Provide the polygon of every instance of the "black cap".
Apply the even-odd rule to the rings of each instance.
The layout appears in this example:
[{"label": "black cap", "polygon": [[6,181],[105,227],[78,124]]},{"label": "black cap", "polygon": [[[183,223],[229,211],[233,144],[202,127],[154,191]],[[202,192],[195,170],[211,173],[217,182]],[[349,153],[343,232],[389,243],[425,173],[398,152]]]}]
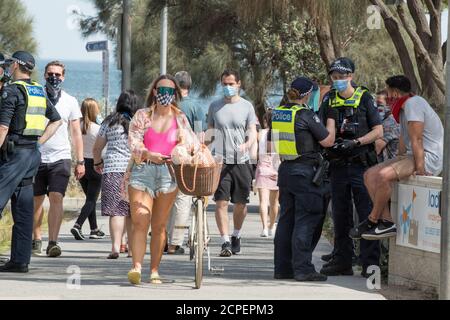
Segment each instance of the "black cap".
[{"label": "black cap", "polygon": [[310,79],[306,77],[299,77],[293,81],[291,85],[291,88],[296,89],[299,93],[301,97],[304,97],[309,94],[314,90],[317,90],[318,87],[316,83],[315,83]]},{"label": "black cap", "polygon": [[355,71],[355,66],[354,62],[350,59],[345,57],[343,57],[336,59],[331,65],[329,70],[329,74],[330,74],[335,71],[343,74],[354,73]]},{"label": "black cap", "polygon": [[18,51],[13,54],[11,58],[6,61],[8,63],[16,62],[30,70],[30,71],[34,69],[35,65],[35,60],[33,56],[29,53],[24,51]]}]

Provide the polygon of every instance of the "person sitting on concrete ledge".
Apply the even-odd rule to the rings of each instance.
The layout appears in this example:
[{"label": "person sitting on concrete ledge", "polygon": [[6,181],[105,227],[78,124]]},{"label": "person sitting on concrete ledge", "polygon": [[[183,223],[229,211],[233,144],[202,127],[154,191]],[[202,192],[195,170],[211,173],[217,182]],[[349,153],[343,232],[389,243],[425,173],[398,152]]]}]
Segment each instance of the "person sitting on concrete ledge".
[{"label": "person sitting on concrete ledge", "polygon": [[388,97],[392,105],[392,112],[396,120],[400,125],[400,139],[398,156],[368,170],[365,175],[365,183],[373,203],[373,209],[367,220],[350,231],[350,236],[355,239],[376,240],[396,236],[397,230],[389,209],[388,204],[392,191],[393,182],[402,180],[411,176],[436,176],[441,173],[443,166],[443,150],[444,130],[440,118],[424,98],[416,95],[412,92],[410,80],[404,76],[394,76],[386,80]]}]

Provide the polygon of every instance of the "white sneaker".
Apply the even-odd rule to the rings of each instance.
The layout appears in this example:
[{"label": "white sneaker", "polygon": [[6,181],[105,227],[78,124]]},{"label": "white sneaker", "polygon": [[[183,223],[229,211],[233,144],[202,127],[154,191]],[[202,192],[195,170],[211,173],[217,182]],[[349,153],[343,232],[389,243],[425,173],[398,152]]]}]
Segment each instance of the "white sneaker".
[{"label": "white sneaker", "polygon": [[269,229],[268,234],[268,236],[273,237],[275,236],[276,230],[276,226],[272,227],[274,228]]},{"label": "white sneaker", "polygon": [[269,233],[268,229],[263,229],[262,234],[261,232],[260,237],[269,237]]}]

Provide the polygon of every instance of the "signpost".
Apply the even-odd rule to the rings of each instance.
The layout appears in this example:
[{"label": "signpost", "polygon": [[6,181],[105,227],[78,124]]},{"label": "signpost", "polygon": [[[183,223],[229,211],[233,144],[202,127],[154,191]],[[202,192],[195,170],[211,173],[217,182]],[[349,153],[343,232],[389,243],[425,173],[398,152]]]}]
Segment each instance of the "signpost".
[{"label": "signpost", "polygon": [[108,41],[107,40],[103,41],[89,42],[86,45],[87,52],[95,52],[102,51],[102,55],[103,77],[103,86],[104,108],[104,117],[106,117],[108,113],[109,91],[109,58]]},{"label": "signpost", "polygon": [[120,60],[121,58],[122,82],[122,91],[131,89],[131,0],[123,0],[123,10],[121,28],[121,39],[120,44],[121,55]]},{"label": "signpost", "polygon": [[[445,118],[444,137],[444,157],[443,162],[444,166],[443,175],[442,206],[441,211],[442,220],[441,233],[441,255],[440,278],[440,291],[439,298],[442,300],[450,300],[450,150],[449,146],[450,142],[450,67],[449,63],[450,55],[450,50],[447,49],[446,78],[446,104],[444,118]],[[450,23],[448,23],[448,33],[450,36]],[[447,12],[450,18],[450,8]]]},{"label": "signpost", "polygon": [[167,47],[168,25],[168,8],[167,3],[161,14],[161,34],[160,61],[160,71],[161,75],[166,74],[167,70]]}]

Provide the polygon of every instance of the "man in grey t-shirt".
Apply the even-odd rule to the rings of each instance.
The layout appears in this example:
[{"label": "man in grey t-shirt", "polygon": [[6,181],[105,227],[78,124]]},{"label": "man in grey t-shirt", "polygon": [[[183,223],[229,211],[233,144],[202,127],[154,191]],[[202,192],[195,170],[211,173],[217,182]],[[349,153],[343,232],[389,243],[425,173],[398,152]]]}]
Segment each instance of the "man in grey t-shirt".
[{"label": "man in grey t-shirt", "polygon": [[441,173],[443,166],[443,135],[444,131],[442,123],[439,117],[424,98],[415,95],[406,101],[400,115],[400,124],[401,136],[403,139],[403,144],[407,155],[414,156],[415,152],[409,132],[411,131],[410,124],[416,122],[420,123],[423,127],[421,129],[423,138],[424,166],[424,174],[437,176]]},{"label": "man in grey t-shirt", "polygon": [[[214,155],[222,157],[224,164],[221,175],[219,186],[214,196],[216,204],[216,220],[222,239],[222,247],[220,256],[227,257],[240,252],[240,233],[246,214],[246,205],[249,201],[249,198],[253,176],[253,167],[250,163],[250,156],[249,151],[256,141],[256,124],[257,120],[254,108],[252,104],[239,96],[239,92],[241,83],[239,73],[232,70],[225,70],[221,77],[224,94],[224,98],[212,103],[208,113],[208,127],[213,137],[211,148]],[[234,229],[230,242],[228,227],[228,206],[230,199],[234,206],[234,213],[233,217]]]},{"label": "man in grey t-shirt", "polygon": [[373,201],[373,209],[369,217],[370,222],[368,230],[362,233],[362,238],[368,240],[378,240],[383,238],[395,236],[397,232],[390,213],[388,205],[392,190],[392,183],[406,178],[412,175],[439,175],[442,170],[443,162],[443,128],[441,120],[424,98],[412,94],[410,80],[404,76],[395,76],[386,80],[388,96],[395,101],[392,106],[392,112],[396,121],[400,123],[400,131],[399,156],[370,169],[365,174],[365,184]]}]

